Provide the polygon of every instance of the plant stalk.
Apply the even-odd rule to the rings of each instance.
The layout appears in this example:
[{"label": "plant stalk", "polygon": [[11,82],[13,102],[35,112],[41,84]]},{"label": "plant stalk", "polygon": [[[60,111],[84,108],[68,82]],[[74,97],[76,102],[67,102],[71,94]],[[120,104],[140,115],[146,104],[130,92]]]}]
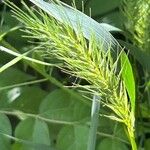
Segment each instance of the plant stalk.
[{"label": "plant stalk", "polygon": [[[129,135],[130,137],[130,141],[132,149],[133,150],[137,150],[137,146],[135,140],[135,138],[133,136]],[[129,132],[129,134],[130,134],[130,133]]]},{"label": "plant stalk", "polygon": [[134,130],[128,127],[127,129],[128,131],[127,130],[128,134],[128,138],[129,138],[132,149],[133,150],[137,150],[137,145],[135,139]]},{"label": "plant stalk", "polygon": [[100,103],[100,97],[96,95],[94,95],[93,98],[91,112],[91,124],[89,134],[88,145],[87,150],[95,150],[96,144],[96,138],[98,125],[99,121],[99,117]]}]

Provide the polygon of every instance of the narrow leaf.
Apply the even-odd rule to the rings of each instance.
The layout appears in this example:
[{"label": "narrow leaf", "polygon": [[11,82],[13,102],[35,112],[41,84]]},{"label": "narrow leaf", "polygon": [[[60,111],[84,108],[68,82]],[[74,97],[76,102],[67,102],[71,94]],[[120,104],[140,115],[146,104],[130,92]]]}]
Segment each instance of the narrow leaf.
[{"label": "narrow leaf", "polygon": [[106,23],[100,23],[101,28],[102,27],[109,32],[122,32],[122,30],[116,27]]},{"label": "narrow leaf", "polygon": [[52,0],[48,3],[42,0],[30,0],[30,1],[53,17],[61,22],[71,25],[75,31],[76,32],[82,32],[85,38],[89,39],[91,38],[91,34],[94,34],[96,39],[97,43],[103,43],[103,44],[106,49],[111,46],[110,45],[114,46],[119,45],[117,41],[113,37],[104,27],[94,20],[88,16],[81,12],[66,4],[62,2],[60,2],[60,5],[57,4],[52,1]]},{"label": "narrow leaf", "polygon": [[0,73],[7,69],[8,68],[15,64],[23,58],[23,56],[27,54],[28,53],[25,53],[15,58],[6,64],[1,67],[0,69]]},{"label": "narrow leaf", "polygon": [[134,113],[135,107],[135,82],[133,72],[132,67],[126,54],[123,52],[121,56],[121,66],[123,67],[122,71],[122,75],[125,85],[126,88],[130,98],[131,104],[131,106]]}]

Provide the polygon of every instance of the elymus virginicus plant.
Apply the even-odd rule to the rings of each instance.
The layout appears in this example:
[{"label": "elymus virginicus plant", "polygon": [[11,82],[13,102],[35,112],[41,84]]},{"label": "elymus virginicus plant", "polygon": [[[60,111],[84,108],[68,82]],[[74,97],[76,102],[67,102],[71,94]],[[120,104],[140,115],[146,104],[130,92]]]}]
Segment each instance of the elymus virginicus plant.
[{"label": "elymus virginicus plant", "polygon": [[149,54],[150,54],[150,1],[148,0],[124,0],[123,3],[123,14],[124,14],[127,21],[126,25],[125,23],[127,29],[130,33],[131,35],[131,39],[134,44],[141,48],[141,49]]},{"label": "elymus virginicus plant", "polygon": [[79,27],[76,33],[70,24],[63,23],[56,20],[54,18],[40,10],[33,10],[27,6],[23,1],[23,4],[28,12],[26,13],[17,7],[11,2],[7,1],[7,5],[11,7],[14,15],[17,19],[25,25],[24,33],[25,32],[27,33],[26,37],[37,40],[37,47],[36,51],[42,53],[44,58],[46,58],[51,64],[53,59],[57,59],[58,63],[54,63],[65,72],[69,74],[86,80],[90,84],[87,86],[81,86],[92,93],[90,94],[100,97],[102,104],[110,109],[113,113],[113,115],[106,114],[105,116],[116,121],[120,122],[124,125],[133,150],[137,149],[136,147],[134,131],[135,118],[134,117],[134,110],[131,109],[131,105],[128,100],[126,88],[121,76],[122,70],[118,71],[120,59],[122,52],[118,53],[117,59],[113,59],[111,51],[111,44],[109,43],[107,50],[108,51],[104,50],[103,43],[96,43],[95,36],[92,32],[90,40],[85,39],[82,32],[80,24],[77,23]]},{"label": "elymus virginicus plant", "polygon": [[[129,32],[129,38],[131,42],[133,42],[134,45],[140,48],[141,51],[149,57],[150,55],[150,1],[148,0],[124,0],[123,3],[122,7],[123,13],[127,22],[125,25],[126,28]],[[147,84],[150,80],[149,69],[145,68],[144,71],[145,87],[145,91],[147,92],[148,100],[148,104],[150,107],[150,89],[148,85],[147,87]]]}]

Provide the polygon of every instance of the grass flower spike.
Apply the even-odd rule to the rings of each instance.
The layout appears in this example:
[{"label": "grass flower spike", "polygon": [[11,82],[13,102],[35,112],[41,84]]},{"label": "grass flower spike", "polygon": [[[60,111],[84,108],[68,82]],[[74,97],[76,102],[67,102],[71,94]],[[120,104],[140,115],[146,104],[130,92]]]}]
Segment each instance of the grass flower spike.
[{"label": "grass flower spike", "polygon": [[95,39],[95,35],[91,33],[91,37],[89,41],[84,37],[82,32],[80,32],[82,27],[79,26],[78,32],[75,32],[71,25],[66,24],[58,21],[44,12],[40,10],[32,10],[23,2],[24,5],[28,12],[26,13],[17,7],[11,2],[7,1],[7,5],[9,5],[12,9],[14,16],[26,26],[24,32],[28,33],[26,36],[31,39],[36,39],[38,45],[36,51],[40,51],[47,60],[51,63],[53,59],[57,59],[59,64],[55,64],[64,71],[69,74],[80,78],[89,82],[89,86],[81,86],[92,93],[90,94],[100,97],[102,105],[108,107],[112,111],[113,115],[108,114],[104,115],[111,119],[123,123],[126,129],[133,150],[137,150],[136,146],[134,132],[134,126],[135,120],[133,111],[131,111],[131,104],[129,103],[126,88],[121,76],[121,71],[118,71],[120,59],[122,52],[122,50],[118,55],[116,60],[113,59],[111,49],[111,45],[110,42],[107,51],[104,50],[103,43],[97,43]]}]

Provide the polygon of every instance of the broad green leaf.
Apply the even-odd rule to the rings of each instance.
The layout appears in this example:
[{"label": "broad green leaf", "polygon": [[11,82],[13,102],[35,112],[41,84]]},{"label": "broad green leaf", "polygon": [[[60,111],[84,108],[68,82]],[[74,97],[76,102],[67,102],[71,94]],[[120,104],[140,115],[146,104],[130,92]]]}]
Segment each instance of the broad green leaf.
[{"label": "broad green leaf", "polygon": [[25,82],[29,80],[35,79],[34,78],[34,77],[19,70],[19,69],[14,68],[10,68],[6,70],[4,71],[6,72],[2,72],[0,75],[0,87],[2,87],[15,84]]},{"label": "broad green leaf", "polygon": [[72,28],[78,33],[78,32],[82,32],[85,38],[90,39],[92,34],[95,36],[97,43],[103,43],[104,46],[106,50],[111,45],[118,46],[118,43],[107,30],[103,27],[97,22],[91,18],[81,12],[66,4],[61,2],[60,1],[61,5],[59,5],[51,1],[48,3],[42,0],[29,0],[33,3],[53,17],[61,22],[71,25]]},{"label": "broad green leaf", "polygon": [[0,114],[0,150],[7,150],[11,149],[10,145],[11,147],[11,140],[7,137],[5,136],[13,134],[12,133],[11,125],[9,120],[6,115],[2,114]]},{"label": "broad green leaf", "polygon": [[96,150],[128,150],[127,146],[123,143],[114,139],[108,138],[106,138],[102,140],[101,141]]},{"label": "broad green leaf", "polygon": [[79,101],[73,97],[73,96],[62,90],[56,90],[52,92],[42,101],[39,111],[40,115],[46,118],[51,119],[57,122],[58,121],[65,123],[69,123],[83,120],[88,118],[89,120],[90,114],[90,108],[86,105],[80,101]]},{"label": "broad green leaf", "polygon": [[129,95],[131,104],[132,111],[134,112],[135,108],[135,82],[133,72],[132,67],[128,58],[126,54],[125,53],[124,51],[121,55],[121,62],[122,74],[123,80],[125,84],[125,86]]},{"label": "broad green leaf", "polygon": [[58,136],[57,143],[57,149],[62,150],[86,150],[87,148],[88,136],[89,132],[89,128],[84,126],[75,126],[73,127],[66,127],[62,128],[62,129],[59,134]]},{"label": "broad green leaf", "polygon": [[40,87],[31,87],[25,86],[27,87],[16,87],[9,90],[7,90],[0,92],[0,108],[2,109],[6,109],[8,108],[18,110],[25,112],[32,113],[38,113],[38,111],[40,104],[47,93],[39,88]]},{"label": "broad green leaf", "polygon": [[[34,77],[23,72],[18,69],[12,68],[10,68],[0,74],[0,108],[2,109],[9,108],[16,109],[30,113],[37,113],[38,111],[39,106],[42,100],[46,95],[47,93],[39,88],[40,87],[30,87],[26,86],[22,87],[14,87],[6,90],[2,90],[1,92],[1,88],[11,85],[22,83],[23,83],[29,80],[33,80],[34,78]],[[34,105],[31,104],[35,103],[34,104]],[[35,93],[37,94],[34,94]]]},{"label": "broad green leaf", "polygon": [[15,137],[21,140],[19,141],[21,142],[16,142],[13,146],[14,150],[16,148],[14,147],[19,147],[19,150],[49,150],[47,149],[51,150],[51,142],[50,138],[49,131],[48,127],[46,123],[40,120],[36,119],[36,120],[29,118],[25,120],[20,122],[18,126],[16,127],[15,132]]}]

